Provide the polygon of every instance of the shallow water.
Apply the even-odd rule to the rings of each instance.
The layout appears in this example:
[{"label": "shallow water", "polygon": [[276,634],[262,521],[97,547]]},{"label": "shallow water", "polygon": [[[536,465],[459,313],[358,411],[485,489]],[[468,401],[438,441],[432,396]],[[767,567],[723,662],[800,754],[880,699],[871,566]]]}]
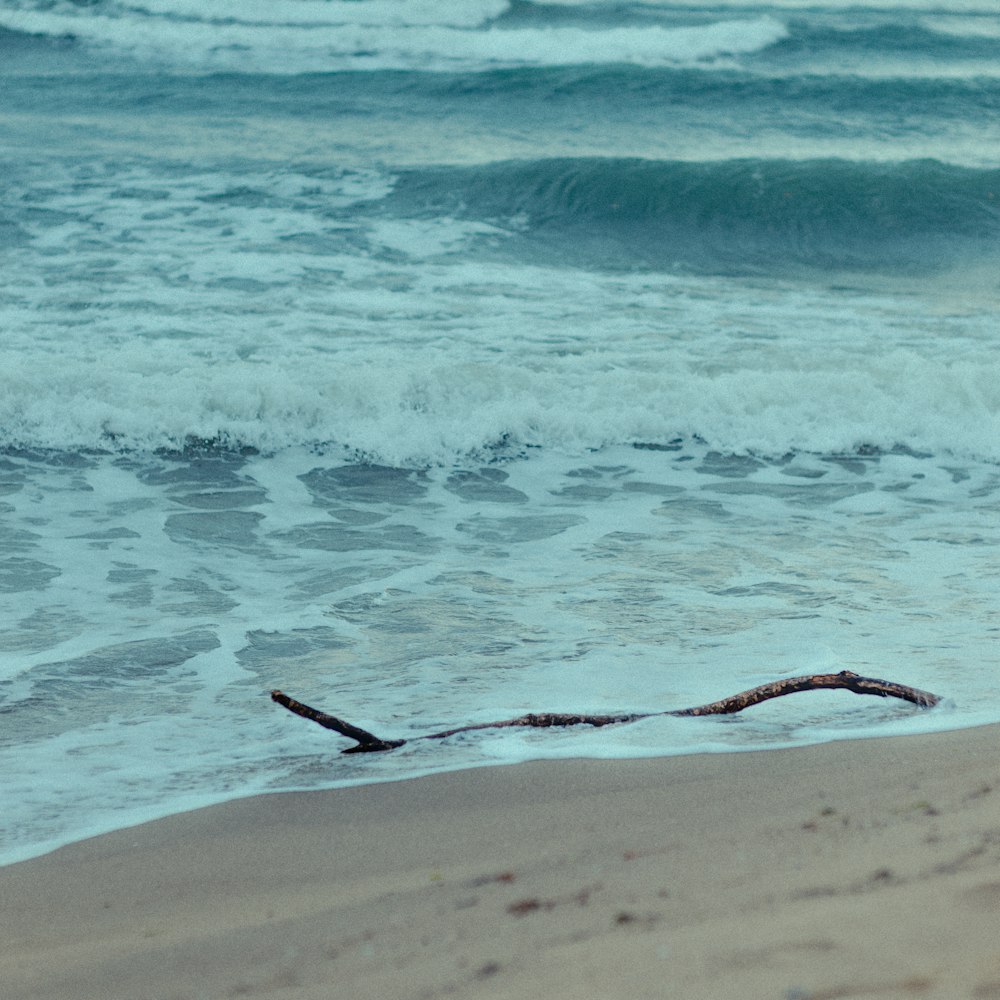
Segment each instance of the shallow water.
[{"label": "shallow water", "polygon": [[[25,855],[74,834],[251,791],[400,778],[432,770],[563,755],[622,756],[746,749],[961,726],[993,719],[999,691],[988,664],[996,633],[999,480],[993,467],[901,453],[760,460],[678,445],[609,448],[585,457],[539,455],[461,469],[411,469],[346,463],[299,450],[268,457],[212,453],[165,456],[9,454],[4,462],[6,541],[0,583],[6,628],[0,638],[11,671],[2,686],[9,856]],[[348,742],[275,708],[266,695],[274,686],[386,736],[399,737],[531,711],[647,711],[697,704],[777,677],[843,668],[941,692],[947,703],[931,711],[839,693],[806,695],[729,719],[658,719],[602,730],[481,732],[376,757],[337,757]]]}]

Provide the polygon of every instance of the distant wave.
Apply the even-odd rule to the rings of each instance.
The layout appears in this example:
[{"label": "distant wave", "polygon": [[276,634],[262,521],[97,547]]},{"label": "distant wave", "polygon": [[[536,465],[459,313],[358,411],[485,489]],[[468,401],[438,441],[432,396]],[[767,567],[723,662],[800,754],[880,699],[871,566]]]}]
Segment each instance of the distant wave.
[{"label": "distant wave", "polygon": [[510,4],[507,0],[468,0],[462,3],[420,0],[215,0],[209,5],[192,0],[87,0],[0,0],[0,50],[11,44],[11,34],[71,42],[94,54],[127,59],[152,69],[180,68],[199,71],[289,74],[359,70],[483,71],[503,67],[544,67],[615,64],[652,67],[702,65],[771,50],[772,68],[863,76],[880,65],[891,77],[904,63],[909,72],[993,75],[998,33],[993,15],[915,17],[883,10],[876,22],[848,29],[794,16],[718,16],[712,21],[680,20],[651,5],[628,8],[585,5]]},{"label": "distant wave", "polygon": [[605,267],[642,267],[716,274],[791,273],[795,268],[915,272],[938,270],[968,256],[997,258],[1000,245],[1000,170],[976,170],[929,161],[859,163],[841,160],[681,162],[599,159],[566,159],[419,170],[401,175],[387,202],[395,213],[449,215],[508,225],[546,253],[558,244],[558,257]]},{"label": "distant wave", "polygon": [[628,63],[651,66],[688,64],[761,50],[785,37],[785,25],[770,17],[721,20],[700,25],[670,26],[646,24],[599,28],[568,24],[502,28],[493,21],[508,6],[495,0],[473,0],[470,6],[431,3],[349,2],[320,3],[315,0],[286,0],[282,3],[222,3],[206,18],[204,5],[178,0],[132,5],[100,1],[83,6],[65,2],[0,6],[0,29],[31,35],[74,39],[89,50],[134,60],[156,68],[177,67],[200,70],[287,74],[362,69],[477,70],[500,66],[539,66],[584,63]]},{"label": "distant wave", "polygon": [[781,49],[823,51],[832,56],[839,54],[868,54],[880,56],[888,52],[903,53],[912,58],[920,56],[947,59],[995,59],[997,35],[989,36],[978,18],[924,19],[920,22],[904,21],[850,29],[827,27],[807,28],[794,22],[794,29],[782,43]]},{"label": "distant wave", "polygon": [[546,3],[500,0],[213,0],[209,4],[187,0],[0,0],[0,53],[12,44],[12,34],[71,43],[88,52],[156,70],[285,74],[393,70],[479,72],[504,67],[534,67],[628,65],[649,67],[718,65],[766,52],[770,69],[849,76],[910,74],[996,76],[996,42],[1000,32],[990,6],[949,15],[930,3],[923,17],[907,11],[907,4],[874,5],[865,22],[848,26],[806,15],[809,8],[777,7],[780,16],[716,11],[713,18],[659,4]]}]

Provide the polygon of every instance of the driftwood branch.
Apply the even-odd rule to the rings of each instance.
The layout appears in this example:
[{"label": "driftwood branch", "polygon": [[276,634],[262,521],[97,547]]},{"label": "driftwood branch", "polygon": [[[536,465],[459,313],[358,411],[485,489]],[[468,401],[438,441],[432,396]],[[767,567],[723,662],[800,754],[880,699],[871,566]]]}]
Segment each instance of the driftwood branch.
[{"label": "driftwood branch", "polygon": [[271,691],[272,700],[294,713],[317,723],[325,728],[333,730],[348,738],[356,741],[357,745],[343,750],[343,753],[380,751],[394,749],[404,744],[406,740],[383,740],[371,733],[326,713],[292,699],[279,690]]},{"label": "driftwood branch", "polygon": [[[442,739],[461,733],[484,729],[511,727],[536,727],[587,725],[598,727],[632,722],[651,717],[666,716],[690,717],[717,714],[733,714],[770,699],[807,690],[844,689],[860,694],[898,698],[922,707],[932,707],[940,701],[939,696],[901,684],[862,676],[846,670],[833,674],[819,674],[788,678],[762,685],[722,700],[685,709],[633,714],[597,715],[580,714],[534,713],[507,720],[467,725],[439,732],[421,735],[413,739]],[[355,745],[341,751],[345,753],[374,752],[394,749],[406,744],[406,739],[386,740],[333,716],[292,699],[278,689],[271,692],[272,699],[290,711],[355,741]]]},{"label": "driftwood branch", "polygon": [[713,714],[732,714],[772,698],[808,690],[829,689],[845,689],[857,694],[865,694],[883,697],[895,697],[923,707],[932,707],[940,701],[939,696],[901,684],[861,676],[847,670],[834,674],[820,674],[789,678],[763,685],[722,700],[691,708],[663,713],[678,716],[697,716]]}]

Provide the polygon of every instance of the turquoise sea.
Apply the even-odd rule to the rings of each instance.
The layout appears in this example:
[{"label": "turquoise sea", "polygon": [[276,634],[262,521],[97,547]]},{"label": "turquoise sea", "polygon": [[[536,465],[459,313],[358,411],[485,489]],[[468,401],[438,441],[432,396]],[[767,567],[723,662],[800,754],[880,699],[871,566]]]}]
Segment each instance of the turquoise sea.
[{"label": "turquoise sea", "polygon": [[[697,3],[593,0],[0,0],[0,863],[96,833],[239,795],[405,778],[435,770],[560,756],[617,757],[726,752],[1000,722],[1000,17],[995,0],[797,0]],[[933,711],[838,692],[798,695],[725,719],[662,718],[605,729],[480,732],[384,754],[340,757],[345,741],[272,705],[272,687],[391,738],[534,711],[653,711],[705,702],[783,676],[844,669],[915,685],[945,697]]]}]

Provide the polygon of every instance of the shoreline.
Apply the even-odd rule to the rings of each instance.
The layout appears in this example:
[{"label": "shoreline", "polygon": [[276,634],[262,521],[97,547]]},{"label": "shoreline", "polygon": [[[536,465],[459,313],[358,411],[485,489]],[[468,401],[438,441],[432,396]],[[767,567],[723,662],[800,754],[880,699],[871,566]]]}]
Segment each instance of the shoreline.
[{"label": "shoreline", "polygon": [[0,869],[0,901],[6,944],[0,955],[0,981],[9,1000],[197,1000],[241,996],[327,1000],[334,996],[388,1000],[430,997],[599,996],[725,998],[1000,997],[1000,772],[995,764],[1000,725],[914,736],[876,738],[763,751],[623,760],[559,760],[477,768],[326,791],[288,792],[238,799],[94,837]]}]

